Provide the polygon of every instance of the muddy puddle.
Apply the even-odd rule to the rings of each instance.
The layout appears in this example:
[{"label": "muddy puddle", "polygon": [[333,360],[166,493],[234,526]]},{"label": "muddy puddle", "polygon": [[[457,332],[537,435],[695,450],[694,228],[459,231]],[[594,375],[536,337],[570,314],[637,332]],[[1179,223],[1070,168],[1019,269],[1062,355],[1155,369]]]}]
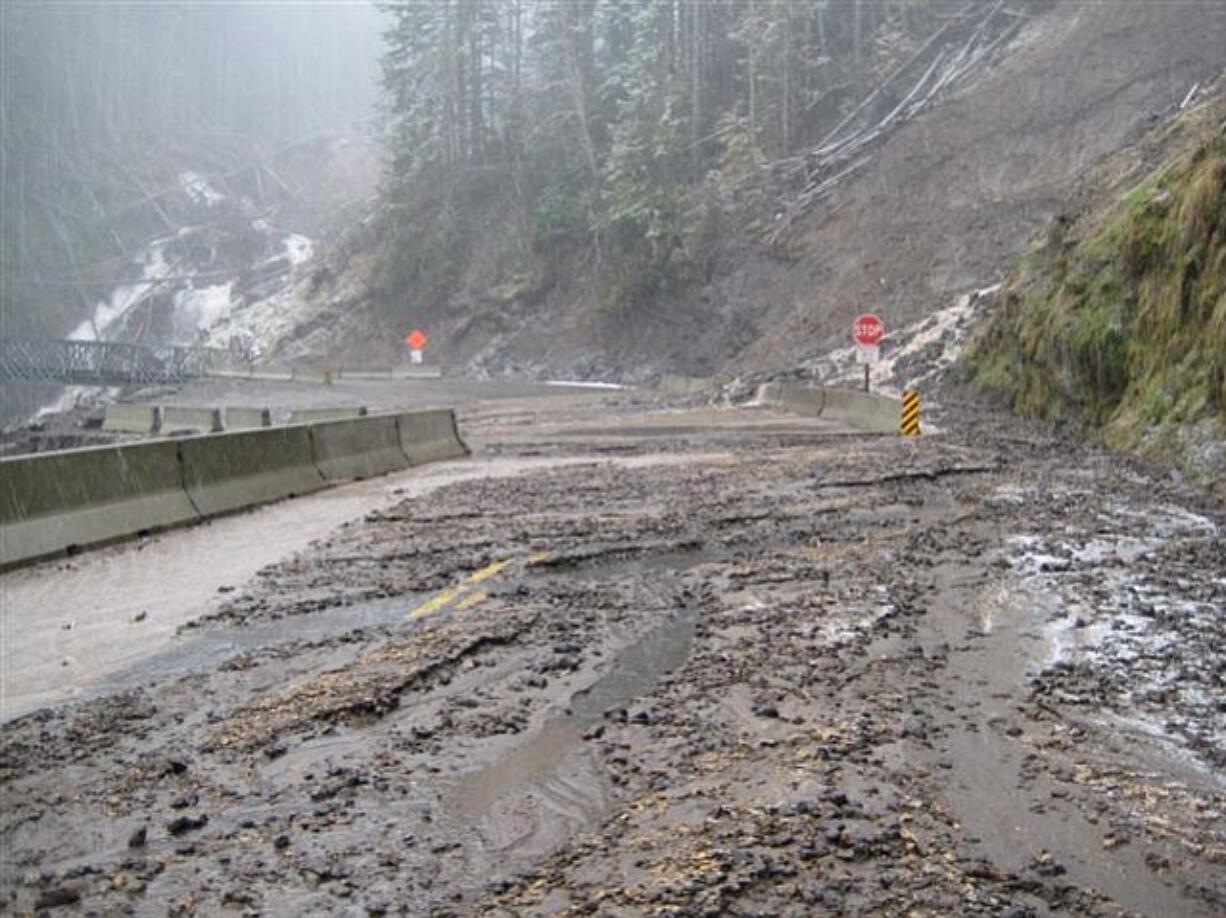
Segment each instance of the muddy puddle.
[{"label": "muddy puddle", "polygon": [[[598,734],[604,717],[617,713],[620,717],[637,700],[653,694],[663,678],[683,665],[693,649],[697,611],[686,608],[654,627],[617,654],[607,672],[590,685],[572,695],[565,711],[547,719],[539,731],[490,765],[459,777],[443,796],[443,808],[458,831],[477,838],[488,855],[538,856],[557,846],[572,832],[595,825],[611,806],[608,782],[588,742]],[[690,559],[696,564],[705,553],[695,552],[676,557],[636,558],[637,569]]]},{"label": "muddy puddle", "polygon": [[680,546],[663,551],[597,554],[560,559],[535,565],[529,569],[530,576],[539,577],[562,577],[580,579],[613,579],[651,575],[683,573],[705,564],[725,563],[733,559],[733,554],[728,550],[694,544]]},{"label": "muddy puddle", "polygon": [[1025,773],[1026,746],[1011,736],[1025,732],[1018,715],[1029,681],[1052,651],[1042,629],[1058,599],[1034,592],[1013,581],[993,582],[968,565],[947,563],[934,570],[936,587],[927,619],[932,638],[960,648],[948,664],[948,682],[961,696],[957,708],[968,713],[948,724],[948,737],[940,754],[951,787],[946,800],[974,846],[988,861],[1022,872],[1040,858],[1074,883],[1106,893],[1126,908],[1150,915],[1201,914],[1171,881],[1157,881],[1144,862],[1145,849],[1139,846],[1109,852],[1106,826],[1088,822],[1083,815],[1065,804],[1067,790],[1043,775]]}]

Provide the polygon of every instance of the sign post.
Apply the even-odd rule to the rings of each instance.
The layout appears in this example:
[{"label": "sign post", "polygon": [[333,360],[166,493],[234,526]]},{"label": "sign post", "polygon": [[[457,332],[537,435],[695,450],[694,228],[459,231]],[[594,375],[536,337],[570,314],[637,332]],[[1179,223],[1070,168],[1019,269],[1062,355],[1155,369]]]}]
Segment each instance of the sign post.
[{"label": "sign post", "polygon": [[405,341],[410,351],[410,361],[414,364],[421,364],[424,350],[428,341],[427,335],[421,329],[414,329],[406,336]]},{"label": "sign post", "polygon": [[885,323],[875,314],[862,314],[855,319],[852,326],[852,336],[857,348],[857,362],[864,364],[864,391],[868,392],[870,388],[870,366],[879,359],[879,344],[885,334]]}]

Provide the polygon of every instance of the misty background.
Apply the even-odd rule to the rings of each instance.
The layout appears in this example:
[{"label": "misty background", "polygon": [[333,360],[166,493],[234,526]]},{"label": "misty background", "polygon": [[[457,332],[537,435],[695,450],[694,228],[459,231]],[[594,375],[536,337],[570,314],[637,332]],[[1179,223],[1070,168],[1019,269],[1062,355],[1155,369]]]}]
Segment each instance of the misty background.
[{"label": "misty background", "polygon": [[[368,150],[352,173],[321,189],[318,181],[341,150],[367,144],[374,133],[383,17],[370,3],[75,3],[8,0],[0,6],[0,220],[0,255],[3,261],[0,321],[5,335],[63,335],[92,316],[116,286],[155,278],[162,282],[140,292],[152,305],[184,291],[182,276],[239,274],[271,256],[292,237],[308,238],[323,230],[337,197],[370,192],[378,170]],[[151,255],[154,240],[178,240]]]}]

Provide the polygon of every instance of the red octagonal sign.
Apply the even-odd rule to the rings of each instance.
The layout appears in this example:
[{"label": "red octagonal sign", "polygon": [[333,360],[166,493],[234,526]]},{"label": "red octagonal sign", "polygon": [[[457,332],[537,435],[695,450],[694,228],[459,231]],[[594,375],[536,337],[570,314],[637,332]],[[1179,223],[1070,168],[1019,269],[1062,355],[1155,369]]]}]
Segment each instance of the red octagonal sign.
[{"label": "red octagonal sign", "polygon": [[885,335],[885,325],[879,317],[873,314],[865,314],[859,316],[853,321],[852,331],[853,337],[857,344],[867,347],[877,345]]}]

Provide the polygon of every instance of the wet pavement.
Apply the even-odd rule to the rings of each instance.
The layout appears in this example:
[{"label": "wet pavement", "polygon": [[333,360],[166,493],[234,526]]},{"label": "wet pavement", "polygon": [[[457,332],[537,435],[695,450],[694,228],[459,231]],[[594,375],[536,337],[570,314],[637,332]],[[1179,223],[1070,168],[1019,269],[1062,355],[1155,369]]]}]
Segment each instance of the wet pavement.
[{"label": "wet pavement", "polygon": [[[857,434],[757,409],[710,409],[635,392],[471,403],[460,416],[479,475],[443,467],[429,488],[401,480],[323,531],[278,545],[220,595],[209,583],[152,600],[149,616],[177,622],[173,634],[77,676],[79,698],[10,719],[0,737],[4,897],[15,915],[52,907],[65,914],[754,915],[1215,915],[1226,907],[1223,667],[1226,575],[1221,511],[1156,474],[1001,422],[918,441]],[[182,532],[107,550],[120,565],[144,551],[170,553]],[[48,565],[5,576],[47,592],[61,572]],[[259,533],[267,519],[257,514],[233,521]],[[943,429],[970,429],[951,414]]]}]

